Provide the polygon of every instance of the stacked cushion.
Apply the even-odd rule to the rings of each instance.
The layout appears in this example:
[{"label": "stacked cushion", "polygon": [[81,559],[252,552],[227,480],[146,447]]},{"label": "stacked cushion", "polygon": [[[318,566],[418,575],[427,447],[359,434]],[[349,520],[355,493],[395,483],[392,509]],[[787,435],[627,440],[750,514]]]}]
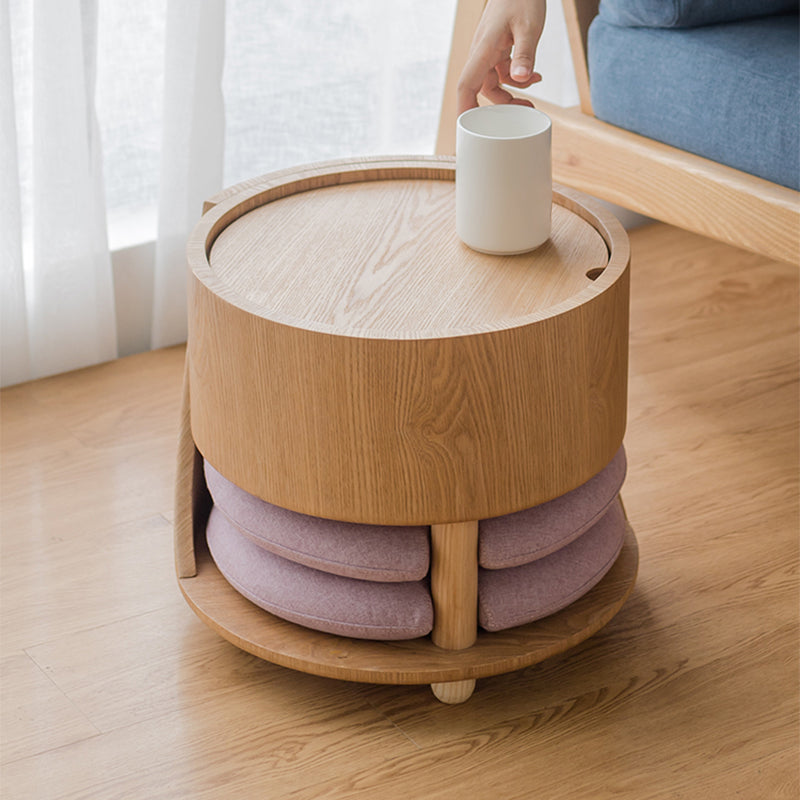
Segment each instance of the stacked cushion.
[{"label": "stacked cushion", "polygon": [[263,501],[230,482],[206,461],[204,467],[206,482],[214,504],[207,526],[207,539],[213,559],[230,584],[258,606],[282,618],[321,631],[359,638],[390,640],[415,638],[429,634],[433,625],[433,606],[426,578],[429,570],[429,529],[425,527],[380,526],[341,522],[297,513]]},{"label": "stacked cushion", "polygon": [[258,499],[231,483],[206,461],[205,466],[206,482],[215,505],[247,536],[260,546],[291,561],[336,575],[373,581],[416,581],[425,577],[429,567],[429,529],[425,527],[380,526],[333,521],[293,512]]},{"label": "stacked cushion", "polygon": [[[383,526],[339,522],[300,514],[267,503],[238,488],[206,462],[204,474],[214,503],[207,525],[208,546],[221,573],[238,592],[272,614],[307,627],[349,637],[385,640],[411,639],[427,635],[433,629],[434,613],[427,576],[429,569],[429,529],[425,527]],[[625,534],[625,523],[618,497],[627,467],[622,448],[608,466],[582,486],[539,507],[479,522],[479,625],[492,632],[530,622],[559,611],[590,590],[612,566],[621,549]]]},{"label": "stacked cushion", "polygon": [[433,628],[433,610],[431,596],[426,582],[379,582],[347,578],[304,566],[272,553],[241,533],[219,509],[214,507],[208,520],[207,537],[210,551],[220,571],[234,588],[258,606],[282,618],[310,628],[344,636],[369,639],[392,640],[416,638],[428,634]]},{"label": "stacked cushion", "polygon": [[588,33],[588,55],[592,105],[598,119],[793,189],[800,189],[800,98],[797,0],[699,0],[691,3],[655,0],[603,0]]},{"label": "stacked cushion", "polygon": [[523,511],[483,521],[479,525],[479,565],[488,569],[502,569],[519,566],[542,558],[562,548],[585,533],[603,517],[620,491],[626,474],[626,461],[624,449],[620,449],[610,464],[585,484],[556,499]]},{"label": "stacked cushion", "polygon": [[625,535],[625,519],[618,499],[603,516],[589,530],[565,546],[545,557],[521,566],[498,570],[479,569],[479,624],[488,631],[497,631],[524,624],[540,619],[563,609],[585,594],[602,579],[611,567],[622,549]]}]

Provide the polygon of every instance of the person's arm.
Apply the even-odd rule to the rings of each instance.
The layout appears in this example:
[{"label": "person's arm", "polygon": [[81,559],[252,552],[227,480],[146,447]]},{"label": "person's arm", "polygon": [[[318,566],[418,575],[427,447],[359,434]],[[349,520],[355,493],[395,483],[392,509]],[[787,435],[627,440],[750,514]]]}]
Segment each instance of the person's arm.
[{"label": "person's arm", "polygon": [[536,49],[544,27],[546,0],[489,0],[474,36],[467,62],[461,74],[458,86],[458,113],[478,105],[477,97],[480,92],[492,103],[517,103],[532,105],[529,101],[516,99],[501,86],[505,84],[517,88],[525,88],[541,80],[541,75],[534,71]]}]

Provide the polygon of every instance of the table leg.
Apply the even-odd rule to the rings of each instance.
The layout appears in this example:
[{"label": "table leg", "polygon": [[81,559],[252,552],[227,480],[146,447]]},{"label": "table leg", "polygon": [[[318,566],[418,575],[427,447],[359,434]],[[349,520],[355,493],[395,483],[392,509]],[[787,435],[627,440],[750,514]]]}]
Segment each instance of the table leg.
[{"label": "table leg", "polygon": [[448,704],[458,704],[464,702],[472,696],[476,682],[474,678],[469,680],[439,683],[435,683],[431,684],[432,691],[437,699],[442,702]]},{"label": "table leg", "polygon": [[174,500],[174,549],[176,569],[179,578],[193,577],[197,574],[194,546],[194,522],[193,515],[196,462],[196,448],[192,438],[190,413],[189,358],[187,353],[184,370],[176,477]]},{"label": "table leg", "polygon": [[[431,639],[439,647],[451,650],[465,649],[474,644],[477,634],[478,565],[477,561],[478,521],[433,525],[431,529],[432,558],[431,571],[431,590],[434,607],[434,625]],[[460,703],[469,698],[474,690],[475,679],[432,684],[432,689],[437,698],[446,703]]]}]

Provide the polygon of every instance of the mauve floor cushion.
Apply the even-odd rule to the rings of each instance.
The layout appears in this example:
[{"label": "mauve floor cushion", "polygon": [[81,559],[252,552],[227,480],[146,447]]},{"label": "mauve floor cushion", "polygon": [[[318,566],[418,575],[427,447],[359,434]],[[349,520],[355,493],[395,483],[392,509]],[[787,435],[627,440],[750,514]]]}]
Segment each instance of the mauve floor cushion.
[{"label": "mauve floor cushion", "polygon": [[260,546],[243,534],[217,507],[213,507],[207,524],[207,540],[214,560],[226,580],[241,594],[260,607],[281,618],[313,629],[344,636],[368,639],[391,640],[411,639],[427,635],[433,628],[433,607],[427,581],[399,582],[377,582],[344,577],[314,569],[281,557]]},{"label": "mauve floor cushion", "polygon": [[398,582],[417,581],[425,577],[429,568],[429,528],[421,526],[411,527],[370,525],[334,521],[294,512],[268,503],[248,493],[229,481],[206,461],[205,472],[207,485],[216,507],[247,536],[272,553],[303,565],[337,575],[365,580]]},{"label": "mauve floor cushion", "polygon": [[479,624],[488,631],[498,631],[528,623],[557,612],[588,592],[610,569],[620,552],[624,541],[626,525],[621,503],[614,502],[604,516],[586,532],[566,546],[547,556],[519,567],[497,570],[479,569]]},{"label": "mauve floor cushion", "polygon": [[603,470],[584,484],[569,492],[548,502],[519,512],[481,521],[479,527],[479,564],[486,569],[502,569],[519,566],[544,557],[566,545],[580,536],[602,517],[618,494],[625,479],[627,465],[624,449],[620,448],[613,459]]},{"label": "mauve floor cushion", "polygon": [[[236,487],[206,462],[205,475],[214,502],[207,528],[208,545],[219,570],[234,588],[258,606],[282,618],[313,629],[356,638],[391,640],[418,638],[429,634],[433,626],[433,606],[427,579],[430,558],[429,527],[376,526],[333,521],[293,512],[265,502]],[[608,466],[585,484],[556,499],[527,510],[479,522],[479,625],[493,632],[532,622],[561,610],[590,590],[609,570],[622,548],[626,526],[618,495],[626,474],[625,452],[621,447]]]}]

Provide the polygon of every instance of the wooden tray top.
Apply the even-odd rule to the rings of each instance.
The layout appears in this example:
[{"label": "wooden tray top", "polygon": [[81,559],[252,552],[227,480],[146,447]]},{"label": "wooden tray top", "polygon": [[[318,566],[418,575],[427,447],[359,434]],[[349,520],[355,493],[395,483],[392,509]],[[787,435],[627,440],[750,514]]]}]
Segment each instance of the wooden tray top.
[{"label": "wooden tray top", "polygon": [[233,221],[214,239],[209,258],[214,290],[252,313],[293,326],[343,336],[403,339],[438,338],[498,330],[558,313],[560,305],[593,288],[587,273],[595,275],[607,266],[609,253],[601,234],[589,222],[557,202],[553,207],[553,234],[549,241],[533,253],[507,257],[486,255],[471,250],[456,237],[453,182],[450,171],[444,177],[387,179],[321,187],[267,202]]}]

